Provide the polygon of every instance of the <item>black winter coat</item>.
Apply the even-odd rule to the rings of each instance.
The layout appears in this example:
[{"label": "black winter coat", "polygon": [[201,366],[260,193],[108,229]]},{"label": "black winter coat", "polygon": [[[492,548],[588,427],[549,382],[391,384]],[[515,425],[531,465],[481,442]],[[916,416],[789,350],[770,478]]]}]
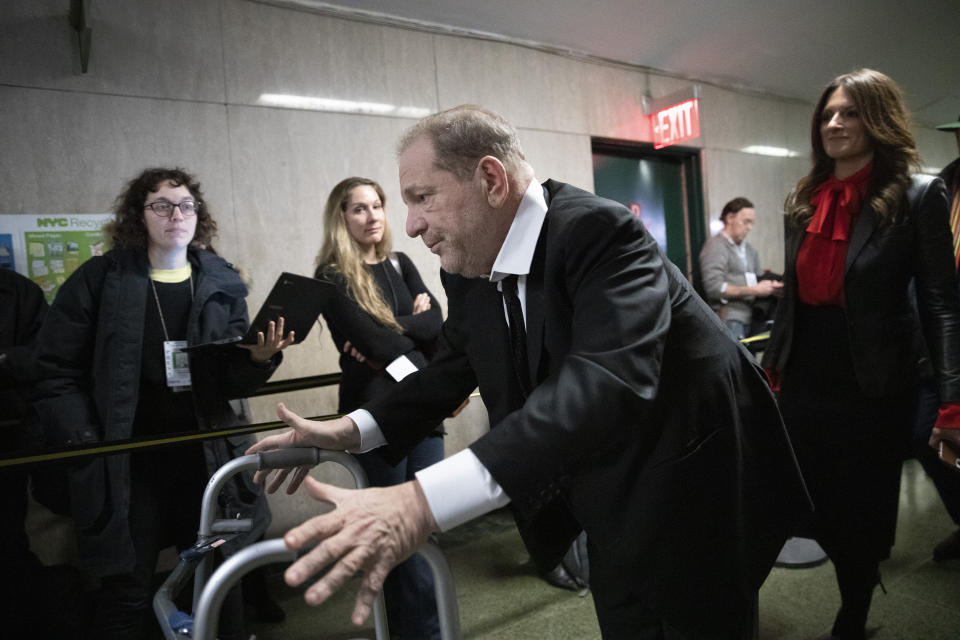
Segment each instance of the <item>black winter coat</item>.
[{"label": "black winter coat", "polygon": [[[61,286],[38,338],[38,361],[43,379],[38,385],[36,408],[50,445],[130,439],[138,400],[145,310],[149,291],[149,265],[145,252],[115,250],[86,262]],[[76,524],[81,566],[94,575],[109,575],[131,571],[135,557],[128,524],[130,492],[130,454],[120,454],[93,459],[67,469],[71,513]],[[227,428],[238,421],[227,400],[248,395],[268,379],[282,358],[281,352],[263,366],[252,361],[245,350],[233,349],[191,355],[191,370],[197,422],[201,430]],[[189,257],[196,278],[195,295],[188,323],[188,344],[196,344],[244,333],[248,325],[245,286],[232,266],[211,252],[190,249]],[[254,518],[253,531],[226,544],[228,553],[259,537],[270,523],[269,511],[261,489],[252,483],[252,477],[240,474],[221,492],[221,517]],[[252,443],[248,435],[205,441],[203,446],[208,474],[242,453]]]},{"label": "black winter coat", "polygon": [[28,390],[26,386],[35,376],[33,362],[32,345],[48,307],[41,288],[25,277],[9,269],[0,268],[0,420],[18,421],[26,414],[28,405],[26,399]]}]

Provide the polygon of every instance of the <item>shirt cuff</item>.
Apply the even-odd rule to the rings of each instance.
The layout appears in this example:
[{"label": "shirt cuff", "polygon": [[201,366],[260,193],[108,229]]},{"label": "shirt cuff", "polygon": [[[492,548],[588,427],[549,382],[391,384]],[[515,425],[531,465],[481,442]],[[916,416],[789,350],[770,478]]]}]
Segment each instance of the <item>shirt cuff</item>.
[{"label": "shirt cuff", "polygon": [[358,409],[346,415],[356,424],[360,434],[361,442],[359,448],[347,450],[350,453],[365,453],[388,443],[387,442],[376,421],[370,413],[364,409]]},{"label": "shirt cuff", "polygon": [[942,404],[939,410],[938,416],[934,426],[943,429],[960,429],[960,402],[948,402]]},{"label": "shirt cuff", "polygon": [[446,531],[509,503],[510,499],[484,466],[470,449],[466,449],[415,474],[419,482],[435,520],[441,531]]},{"label": "shirt cuff", "polygon": [[721,285],[720,290],[720,302],[723,304],[727,304],[728,300],[723,297],[723,294],[725,294],[728,287],[728,283],[724,281]]}]

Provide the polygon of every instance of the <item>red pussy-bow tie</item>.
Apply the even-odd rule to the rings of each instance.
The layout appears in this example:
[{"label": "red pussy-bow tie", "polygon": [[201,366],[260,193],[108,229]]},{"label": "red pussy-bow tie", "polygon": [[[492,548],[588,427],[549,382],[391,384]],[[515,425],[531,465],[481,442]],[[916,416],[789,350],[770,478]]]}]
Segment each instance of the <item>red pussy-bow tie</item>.
[{"label": "red pussy-bow tie", "polygon": [[816,234],[840,241],[848,241],[852,216],[859,212],[862,200],[861,191],[869,174],[869,166],[866,171],[862,170],[844,180],[840,180],[833,176],[816,188],[810,203],[816,207],[814,215],[806,230],[810,233]]}]

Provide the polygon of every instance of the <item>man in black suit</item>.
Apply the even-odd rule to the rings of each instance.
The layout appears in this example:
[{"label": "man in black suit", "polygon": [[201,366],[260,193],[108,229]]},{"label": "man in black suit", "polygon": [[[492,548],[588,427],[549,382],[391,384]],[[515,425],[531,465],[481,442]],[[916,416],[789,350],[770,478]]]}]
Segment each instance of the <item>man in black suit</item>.
[{"label": "man in black suit", "polygon": [[754,597],[788,534],[794,516],[807,507],[806,494],[774,400],[750,358],[662,253],[640,222],[623,206],[553,180],[539,185],[522,154],[513,127],[497,115],[477,107],[461,106],[426,118],[410,130],[399,144],[399,177],[408,212],[406,231],[440,257],[449,309],[438,354],[428,367],[404,379],[392,393],[341,419],[320,423],[304,420],[280,406],[277,412],[295,429],[263,440],[249,451],[306,444],[354,451],[384,445],[388,456],[398,459],[426,432],[421,428],[448,414],[477,386],[490,415],[491,431],[463,451],[418,474],[418,481],[384,489],[348,492],[308,480],[309,493],[338,507],[287,532],[290,547],[325,542],[288,568],[287,582],[298,585],[329,563],[332,569],[306,592],[307,603],[320,603],[358,569],[366,573],[352,618],[361,623],[389,568],[414,551],[432,532],[445,530],[510,502],[528,549],[542,566],[554,566],[582,528],[588,535],[593,597],[604,638],[749,638]]}]

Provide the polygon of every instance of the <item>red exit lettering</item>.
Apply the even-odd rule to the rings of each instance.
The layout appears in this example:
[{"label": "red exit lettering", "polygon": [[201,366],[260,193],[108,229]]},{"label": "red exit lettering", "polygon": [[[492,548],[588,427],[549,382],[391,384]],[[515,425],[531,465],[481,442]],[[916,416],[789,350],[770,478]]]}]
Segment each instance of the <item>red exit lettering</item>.
[{"label": "red exit lettering", "polygon": [[651,114],[651,129],[653,133],[654,148],[658,149],[685,141],[699,136],[699,122],[698,99],[694,98]]}]

